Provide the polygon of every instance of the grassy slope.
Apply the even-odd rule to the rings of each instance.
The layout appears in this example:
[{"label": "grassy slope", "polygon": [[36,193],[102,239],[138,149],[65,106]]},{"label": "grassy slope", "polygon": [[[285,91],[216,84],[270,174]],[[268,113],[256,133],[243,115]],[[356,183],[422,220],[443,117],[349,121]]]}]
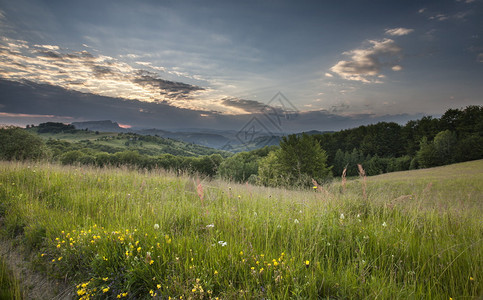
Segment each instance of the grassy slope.
[{"label": "grassy slope", "polygon": [[112,170],[4,163],[0,163],[0,211],[4,217],[3,232],[11,238],[18,234],[26,247],[38,253],[36,264],[60,278],[69,278],[81,296],[149,298],[153,295],[200,298],[288,298],[423,299],[455,299],[482,296],[483,243],[482,204],[483,160],[450,166],[376,176],[367,179],[367,200],[362,197],[361,180],[349,181],[345,189],[337,182],[327,187],[328,194],[311,191],[292,191],[231,184],[215,181],[203,183],[203,201],[199,197],[192,179],[161,173],[141,173],[117,169]]},{"label": "grassy slope", "polygon": [[[207,155],[215,153],[219,153],[223,155],[225,151],[222,151],[199,145],[186,143],[185,142],[169,139],[165,139],[160,137],[156,138],[156,142],[150,141],[133,141],[129,139],[130,135],[119,135],[119,133],[101,132],[98,135],[91,131],[78,131],[74,134],[70,133],[46,133],[38,134],[36,128],[28,130],[31,132],[37,134],[42,138],[46,140],[51,139],[65,140],[71,143],[79,143],[87,147],[91,147],[85,143],[88,141],[94,145],[102,145],[117,148],[118,151],[131,150],[136,150],[142,153],[150,155],[157,155],[165,153],[172,153],[184,156],[188,156]],[[130,146],[126,146],[126,142],[130,142]]]}]

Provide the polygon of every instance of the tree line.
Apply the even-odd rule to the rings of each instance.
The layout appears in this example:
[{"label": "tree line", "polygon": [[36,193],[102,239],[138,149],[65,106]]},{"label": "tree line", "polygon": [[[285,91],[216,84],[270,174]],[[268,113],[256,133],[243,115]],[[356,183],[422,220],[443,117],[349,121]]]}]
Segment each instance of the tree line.
[{"label": "tree line", "polygon": [[[57,161],[63,164],[80,164],[98,166],[127,166],[146,169],[161,168],[177,172],[197,173],[204,176],[217,177],[236,182],[247,182],[269,186],[305,186],[311,184],[312,178],[320,183],[342,174],[344,168],[348,177],[358,175],[357,164],[362,164],[368,176],[389,172],[430,167],[483,158],[483,106],[469,106],[463,109],[450,109],[440,118],[424,117],[420,119],[407,122],[404,126],[391,122],[383,122],[335,132],[311,135],[305,133],[283,136],[279,146],[269,146],[247,152],[241,152],[228,157],[217,154],[193,156],[176,155],[171,153],[156,155],[123,148],[113,149],[108,146],[93,145],[88,143],[76,144],[63,140],[50,139],[45,142],[38,136],[17,127],[8,127],[0,129],[0,158],[8,160],[37,159],[43,158]],[[68,126],[59,129],[61,123],[46,123],[38,128],[45,132],[71,132],[76,129]],[[135,142],[141,140],[158,142],[158,137],[129,138]]]}]

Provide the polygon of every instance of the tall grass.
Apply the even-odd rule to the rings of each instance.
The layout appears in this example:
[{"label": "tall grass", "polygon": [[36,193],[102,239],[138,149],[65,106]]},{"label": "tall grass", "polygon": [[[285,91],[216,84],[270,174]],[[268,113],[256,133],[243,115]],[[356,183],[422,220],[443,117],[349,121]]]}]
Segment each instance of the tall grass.
[{"label": "tall grass", "polygon": [[17,279],[12,272],[8,267],[2,258],[0,258],[0,299],[20,300],[24,299],[21,290],[20,285]]},{"label": "tall grass", "polygon": [[[75,286],[79,299],[129,298],[134,299],[152,298],[233,299],[289,299],[344,298],[357,299],[466,299],[483,296],[483,250],[482,198],[483,162],[478,161],[420,173],[412,172],[347,181],[343,189],[339,181],[326,186],[327,194],[307,190],[296,191],[231,184],[220,181],[197,181],[187,177],[178,177],[158,171],[138,172],[126,169],[107,169],[64,167],[45,164],[0,163],[0,213],[3,218],[3,237],[21,239],[25,246],[38,254],[36,262],[51,275],[68,279]],[[460,172],[472,168],[471,176]],[[364,184],[366,197],[361,189],[361,180]],[[431,191],[424,190],[431,183]]]}]

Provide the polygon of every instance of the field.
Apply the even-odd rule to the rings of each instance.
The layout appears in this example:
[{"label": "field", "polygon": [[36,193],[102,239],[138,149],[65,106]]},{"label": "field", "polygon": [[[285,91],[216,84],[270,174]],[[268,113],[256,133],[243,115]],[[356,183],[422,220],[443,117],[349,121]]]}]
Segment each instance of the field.
[{"label": "field", "polygon": [[0,163],[0,210],[2,238],[16,244],[31,260],[32,268],[69,283],[73,299],[370,299],[476,299],[483,296],[483,222],[483,160],[436,168],[394,173],[349,181],[343,186],[339,179],[321,188],[308,190],[274,189],[207,180],[172,175],[161,171],[141,172],[125,169],[69,167],[37,163]]}]

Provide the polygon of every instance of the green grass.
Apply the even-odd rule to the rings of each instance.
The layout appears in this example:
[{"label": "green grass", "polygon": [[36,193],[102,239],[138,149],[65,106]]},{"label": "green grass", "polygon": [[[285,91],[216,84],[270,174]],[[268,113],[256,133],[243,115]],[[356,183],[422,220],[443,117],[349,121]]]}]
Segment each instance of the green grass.
[{"label": "green grass", "polygon": [[338,181],[327,186],[328,194],[305,190],[272,189],[214,181],[202,181],[203,201],[198,195],[196,182],[187,177],[178,177],[159,171],[141,173],[125,169],[107,169],[64,167],[46,164],[0,163],[0,214],[3,218],[2,237],[20,239],[26,248],[38,254],[34,263],[53,276],[68,279],[76,288],[79,298],[112,299],[176,298],[207,299],[318,299],[472,299],[483,295],[483,225],[481,220],[482,204],[483,160],[450,166],[376,176],[367,179],[367,200],[362,197],[361,180],[350,180],[344,189]]},{"label": "green grass", "polygon": [[6,299],[19,300],[23,299],[19,282],[18,282],[13,273],[8,267],[0,256],[0,299]]}]

